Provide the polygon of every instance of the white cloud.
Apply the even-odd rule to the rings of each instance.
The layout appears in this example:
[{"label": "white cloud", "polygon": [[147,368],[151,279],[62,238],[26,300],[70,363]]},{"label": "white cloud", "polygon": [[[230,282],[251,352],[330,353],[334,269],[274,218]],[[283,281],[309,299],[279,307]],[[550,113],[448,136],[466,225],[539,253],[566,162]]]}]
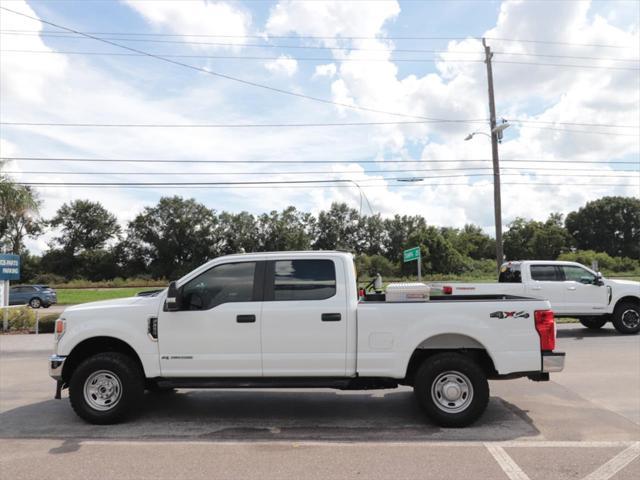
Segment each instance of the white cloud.
[{"label": "white cloud", "polygon": [[329,64],[317,65],[314,73],[313,78],[324,77],[332,78],[336,75],[337,68],[334,62]]},{"label": "white cloud", "polygon": [[[179,34],[196,35],[220,35],[221,38],[192,38],[187,37],[189,41],[198,42],[241,44],[246,43],[246,38],[241,38],[248,34],[251,23],[251,17],[249,13],[238,7],[238,3],[218,2],[185,2],[178,0],[168,0],[157,2],[142,2],[135,0],[121,0],[140,14],[153,26],[160,29],[165,29]],[[192,45],[198,48],[236,48],[217,45]],[[236,38],[224,38],[230,36]]]},{"label": "white cloud", "polygon": [[[171,158],[295,161],[339,160],[345,163],[332,168],[321,164],[271,164],[241,165],[193,164],[100,164],[13,162],[11,171],[53,171],[57,174],[27,174],[32,181],[64,181],[63,171],[86,172],[73,177],[78,181],[163,181],[327,178],[353,179],[363,186],[373,208],[383,214],[423,214],[431,224],[460,226],[471,221],[491,230],[493,219],[491,177],[425,179],[423,185],[394,189],[396,182],[366,171],[377,165],[355,165],[356,160],[375,159],[388,170],[421,169],[415,175],[441,176],[459,174],[441,169],[468,166],[467,159],[490,158],[489,142],[482,135],[467,143],[462,140],[470,130],[487,130],[485,123],[297,129],[122,129],[31,127],[3,128],[1,150],[8,155],[113,158]],[[175,83],[145,83],[147,74],[156,79],[165,66],[158,63],[124,64],[114,68],[85,57],[60,55],[16,56],[17,60],[2,54],[3,118],[63,122],[130,123],[221,123],[336,122],[336,111],[350,120],[381,121],[399,118],[329,106],[260,91],[203,75],[183,76]],[[458,52],[481,49],[477,39],[451,43],[432,74],[401,76],[389,52],[362,52],[348,48],[388,49],[394,45],[384,38],[386,29],[398,16],[399,6],[392,2],[281,2],[273,8],[265,28],[268,35],[375,36],[377,40],[318,41],[311,44],[330,46],[336,61],[316,67],[315,76],[323,75],[331,81],[300,84],[297,91],[345,103],[420,116],[447,118],[486,118],[486,67],[481,63],[446,63],[447,58],[461,58]],[[494,64],[499,115],[551,122],[638,124],[637,72],[499,64],[499,53]],[[44,216],[49,218],[62,203],[87,196],[100,201],[124,222],[162,195],[193,196],[213,208],[258,213],[291,205],[314,213],[340,199],[358,208],[360,197],[357,187],[313,189],[288,188],[208,190],[162,188],[142,190],[73,188],[41,189]],[[517,215],[543,219],[552,211],[566,212],[605,194],[638,194],[637,178],[623,179],[631,187],[598,187],[599,178],[567,179],[564,185],[548,188],[534,183],[564,183],[561,178],[535,176],[521,171],[503,178],[504,224]],[[594,135],[521,127],[514,123],[500,148],[501,158],[572,159],[614,159],[626,155],[638,159],[638,137]],[[588,17],[581,2],[563,2],[573,5],[554,12],[549,40],[638,45],[638,29],[622,30],[601,17]],[[206,20],[218,3],[175,2],[130,2],[156,27],[182,33],[222,33],[214,23]],[[542,38],[549,8],[537,2],[506,2],[489,36],[503,38]],[[567,54],[569,47],[523,43],[494,43],[492,49],[512,53]],[[579,56],[638,56],[636,49],[606,51],[580,46]],[[297,71],[296,59],[284,56],[271,66],[273,74],[292,75]],[[242,77],[265,84],[265,70],[236,62],[229,68],[245,67]],[[47,49],[38,37],[20,36],[23,42],[2,48]],[[178,173],[165,177],[96,174],[101,171]],[[243,19],[232,31],[247,32],[250,15],[238,10]],[[458,159],[457,163],[414,163],[415,158],[435,160]],[[340,58],[376,58],[381,62],[342,62]],[[287,175],[283,172],[330,171],[324,174]],[[35,25],[10,24],[1,28],[33,29]],[[569,163],[574,172],[580,173],[585,165]],[[509,162],[503,162],[504,173],[514,173]],[[384,163],[384,159],[404,160],[403,164]],[[249,170],[260,175],[249,177],[238,175]],[[612,129],[619,133],[639,133],[633,130]],[[612,169],[603,167],[599,170],[605,177]],[[167,69],[168,80],[176,70]],[[543,57],[524,60],[543,62]],[[388,173],[389,177],[409,175]]]},{"label": "white cloud", "polygon": [[298,67],[298,63],[295,59],[288,55],[280,55],[277,59],[269,62],[265,63],[265,68],[271,73],[279,75],[283,75],[289,77],[293,76],[297,71]]},{"label": "white cloud", "polygon": [[[63,57],[56,55],[43,55],[35,61],[25,61],[19,54],[11,52],[2,52],[2,68],[0,74],[0,82],[3,86],[3,96],[15,96],[30,103],[40,103],[46,100],[45,92],[55,84],[58,89],[61,85],[58,83],[65,73],[67,63]],[[51,51],[37,35],[2,35],[2,50],[24,49],[28,50]],[[41,31],[43,26],[38,22],[10,12],[3,12],[0,16],[0,28],[4,31],[18,30]],[[16,2],[11,4],[11,9],[29,16],[36,16],[35,12],[24,2]]]}]

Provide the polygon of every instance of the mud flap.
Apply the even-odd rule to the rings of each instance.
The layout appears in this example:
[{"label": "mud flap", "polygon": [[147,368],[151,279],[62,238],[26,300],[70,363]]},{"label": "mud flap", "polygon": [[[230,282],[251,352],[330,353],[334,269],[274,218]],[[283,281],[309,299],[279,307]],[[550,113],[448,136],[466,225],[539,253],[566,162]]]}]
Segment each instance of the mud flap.
[{"label": "mud flap", "polygon": [[62,380],[58,380],[56,384],[56,389],[54,399],[61,399],[61,393],[64,383]]}]

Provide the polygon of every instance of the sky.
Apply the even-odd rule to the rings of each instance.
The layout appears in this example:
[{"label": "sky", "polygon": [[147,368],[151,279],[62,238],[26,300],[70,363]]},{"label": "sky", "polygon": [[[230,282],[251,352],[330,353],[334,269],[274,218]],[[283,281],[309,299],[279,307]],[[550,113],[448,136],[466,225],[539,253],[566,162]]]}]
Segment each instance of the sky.
[{"label": "sky", "polygon": [[[489,1],[477,0],[216,0],[0,0],[0,6],[33,18],[0,9],[0,157],[34,157],[46,160],[10,160],[1,169],[16,181],[32,183],[173,183],[147,187],[38,186],[43,218],[51,218],[62,204],[78,198],[99,201],[117,216],[122,225],[167,194],[191,197],[218,211],[262,213],[291,206],[315,213],[340,200],[366,213],[423,215],[431,225],[460,227],[473,222],[492,234],[494,224],[487,77],[481,38],[492,48],[497,117],[510,122],[500,146],[503,224],[519,217],[545,220],[551,212],[567,213],[605,195],[640,196],[640,3],[636,1],[528,0]],[[332,180],[342,183],[193,186],[178,186],[174,183]],[[51,232],[27,243],[33,253],[43,252],[51,238]],[[173,162],[81,162],[68,159],[169,160]],[[61,27],[98,37],[89,39]]]}]

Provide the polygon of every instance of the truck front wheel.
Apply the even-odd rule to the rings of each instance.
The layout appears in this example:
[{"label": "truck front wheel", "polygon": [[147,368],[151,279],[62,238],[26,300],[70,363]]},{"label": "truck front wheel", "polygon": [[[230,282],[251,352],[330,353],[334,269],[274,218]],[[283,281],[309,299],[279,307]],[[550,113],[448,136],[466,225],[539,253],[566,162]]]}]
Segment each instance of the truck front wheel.
[{"label": "truck front wheel", "polygon": [[596,330],[601,328],[605,325],[607,321],[607,317],[582,317],[578,319],[582,325],[590,329]]},{"label": "truck front wheel", "polygon": [[443,353],[432,356],[425,360],[416,373],[414,384],[414,391],[421,407],[429,418],[437,424],[443,427],[466,427],[478,419],[486,409],[489,398],[489,388],[486,375],[482,368],[466,356],[455,353]]},{"label": "truck front wheel", "polygon": [[88,422],[94,424],[111,424],[119,422],[133,412],[141,400],[144,392],[144,386],[143,375],[135,361],[130,357],[124,354],[116,352],[107,352],[97,354],[84,360],[73,373],[69,387],[69,394],[72,407],[79,416]]},{"label": "truck front wheel", "polygon": [[637,334],[640,330],[640,304],[624,301],[616,306],[613,316],[613,325],[618,332],[625,334]]}]

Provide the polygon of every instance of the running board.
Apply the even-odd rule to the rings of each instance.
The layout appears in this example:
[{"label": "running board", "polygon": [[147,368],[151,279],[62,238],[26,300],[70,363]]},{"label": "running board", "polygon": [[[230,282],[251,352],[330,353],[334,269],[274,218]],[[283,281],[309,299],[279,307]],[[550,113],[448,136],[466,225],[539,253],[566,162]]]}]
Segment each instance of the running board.
[{"label": "running board", "polygon": [[374,377],[366,378],[304,377],[267,377],[233,378],[220,377],[212,378],[164,378],[160,377],[151,380],[158,386],[164,388],[204,388],[208,389],[259,388],[329,388],[343,390],[393,389],[398,387],[398,382],[394,379]]}]

